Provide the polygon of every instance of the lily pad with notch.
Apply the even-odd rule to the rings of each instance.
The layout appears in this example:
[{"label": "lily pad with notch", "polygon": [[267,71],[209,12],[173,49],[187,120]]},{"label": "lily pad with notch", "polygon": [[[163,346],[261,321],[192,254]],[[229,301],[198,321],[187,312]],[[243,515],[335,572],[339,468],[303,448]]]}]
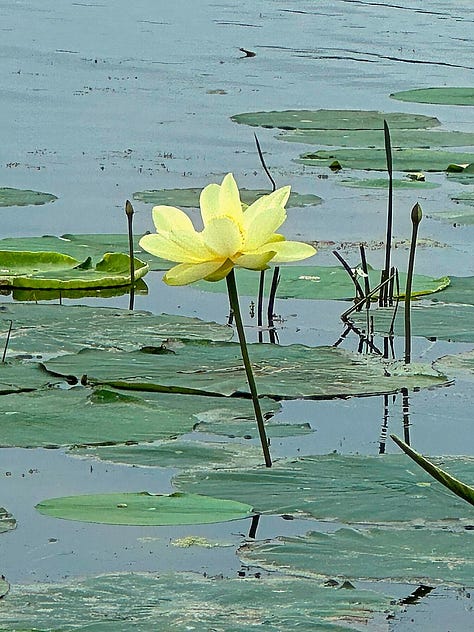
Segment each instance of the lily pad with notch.
[{"label": "lily pad with notch", "polygon": [[[256,343],[248,346],[259,394],[276,400],[300,398],[320,399],[397,392],[402,388],[421,388],[446,384],[446,378],[427,365],[417,364],[406,365],[400,362],[387,362],[378,357],[351,353],[335,347],[308,347],[301,345],[282,346]],[[85,374],[90,385],[106,385],[123,389],[219,396],[250,397],[248,385],[243,366],[239,344],[230,342],[188,341],[175,346],[172,353],[153,355],[141,352],[117,353],[85,350],[77,354],[57,357],[45,363],[44,367],[54,375],[75,377],[79,381]]]},{"label": "lily pad with notch", "polygon": [[84,495],[47,499],[37,504],[36,508],[41,514],[62,519],[104,524],[125,525],[143,525],[152,526],[205,524],[230,521],[250,517],[252,513],[252,507],[245,503],[206,496],[176,492],[169,494],[159,494],[147,492],[123,493],[117,493]]}]

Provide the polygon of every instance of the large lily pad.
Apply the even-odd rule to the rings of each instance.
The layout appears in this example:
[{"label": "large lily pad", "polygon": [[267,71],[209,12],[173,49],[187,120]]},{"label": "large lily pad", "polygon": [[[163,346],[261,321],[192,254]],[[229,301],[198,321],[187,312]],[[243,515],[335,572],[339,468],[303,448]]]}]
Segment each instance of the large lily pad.
[{"label": "large lily pad", "polygon": [[280,571],[316,577],[324,576],[354,579],[386,579],[409,583],[421,582],[430,584],[452,583],[471,586],[474,570],[474,533],[470,531],[453,532],[448,530],[435,530],[416,528],[399,530],[383,529],[358,530],[345,528],[332,533],[309,532],[305,537],[282,538],[278,544],[248,545],[238,551],[244,562]]},{"label": "large lily pad", "polygon": [[[345,178],[347,179],[337,181],[337,183],[346,187],[357,188],[380,189],[388,189],[388,178],[375,178],[367,179]],[[394,189],[430,189],[437,188],[441,185],[437,183],[409,179],[405,178],[406,179],[393,179],[392,183]]]},{"label": "large lily pad", "polygon": [[454,226],[463,225],[474,225],[474,209],[467,207],[463,208],[460,208],[455,211],[446,211],[431,213],[429,216],[438,220],[446,222]]},{"label": "large lily pad", "polygon": [[[280,271],[280,281],[277,292],[277,298],[322,299],[353,299],[355,295],[354,285],[348,274],[342,266],[281,266]],[[436,279],[423,275],[413,275],[412,296],[419,296],[439,291],[449,285],[449,277],[444,277]],[[235,271],[239,294],[247,296],[256,296],[258,292],[259,275],[252,271],[241,269]],[[201,289],[212,292],[226,292],[226,286],[224,281],[211,283],[204,281],[194,284]],[[381,271],[370,268],[368,272],[371,287],[375,287],[380,283]],[[406,281],[406,273],[400,272],[400,287],[404,289]],[[269,293],[270,280],[267,280],[265,292]],[[403,291],[400,296],[404,296]]]},{"label": "large lily pad", "polygon": [[[0,507],[0,534],[11,530],[16,528],[16,521],[12,514],[8,512],[4,507]],[[0,597],[1,595],[1,579],[0,581]]]},{"label": "large lily pad", "polygon": [[14,321],[7,354],[28,353],[38,355],[55,355],[59,353],[74,352],[84,348],[123,350],[132,350],[147,346],[159,347],[162,343],[171,338],[230,340],[234,334],[230,327],[183,316],[156,315],[142,311],[132,311],[116,308],[96,308],[83,306],[31,305],[5,303],[0,305],[0,331],[5,336],[11,321]]},{"label": "large lily pad", "polygon": [[102,446],[91,448],[77,448],[72,451],[73,455],[91,457],[105,461],[143,467],[155,467],[201,469],[212,469],[227,466],[236,467],[245,464],[245,466],[262,463],[261,450],[251,446],[244,446],[237,444],[207,443],[181,440],[169,441],[147,444],[107,446]]},{"label": "large lily pad", "polygon": [[390,97],[398,100],[407,102],[424,103],[446,105],[458,105],[465,106],[474,105],[474,87],[432,87],[430,88],[422,88],[397,92],[390,94]]},{"label": "large lily pad", "polygon": [[[122,296],[130,293],[130,287],[126,285],[122,286],[97,289],[93,288],[65,290],[63,289],[30,289],[12,288],[11,295],[14,301],[28,302],[51,301],[61,302],[66,299],[73,300],[80,300],[86,298],[94,298],[103,299]],[[148,287],[142,278],[134,283],[134,296],[142,296],[148,294]]]},{"label": "large lily pad", "polygon": [[[131,393],[119,392],[112,389],[97,389],[92,392],[88,389],[79,387],[67,390],[57,389],[0,397],[0,447],[56,447],[66,445],[86,445],[154,441],[160,439],[168,440],[191,431],[199,420],[211,419],[223,422],[250,421],[253,417],[253,408],[249,400],[225,400],[206,397],[156,393]],[[267,400],[262,400],[263,412],[274,412],[279,406]],[[154,466],[164,466],[159,450],[156,450]]]},{"label": "large lily pad", "polygon": [[[222,435],[232,438],[238,437],[248,439],[258,438],[258,431],[254,421],[231,421],[224,422],[217,419],[210,421],[202,421],[197,424],[194,429],[195,431],[209,434]],[[293,424],[273,423],[267,422],[265,428],[268,439],[276,438],[291,437],[309,434],[313,432],[310,423]]]},{"label": "large lily pad", "polygon": [[[386,362],[377,357],[350,353],[335,347],[306,347],[302,345],[282,346],[256,343],[248,346],[253,366],[259,394],[276,399],[306,398],[323,399],[345,396],[395,392],[404,387],[409,388],[442,385],[446,379],[426,365]],[[249,391],[241,356],[240,347],[237,343],[195,342],[190,341],[180,345],[170,352],[157,355],[139,352],[119,353],[84,351],[78,354],[58,357],[47,362],[46,369],[55,375],[74,376],[79,379],[85,374],[91,384],[107,384],[118,388],[183,393],[249,397]]]},{"label": "large lily pad", "polygon": [[[296,162],[310,166],[319,167],[329,167],[335,160],[344,168],[367,170],[385,171],[387,167],[385,149],[357,148],[342,149],[319,150],[302,154]],[[440,172],[446,170],[450,163],[469,163],[474,161],[474,153],[458,153],[440,150],[418,149],[394,149],[392,153],[393,163],[393,170],[405,172],[418,171]]]},{"label": "large lily pad", "polygon": [[[316,130],[308,129],[297,129],[293,131],[282,133],[278,136],[279,140],[309,144],[316,146],[347,147],[371,147],[384,148],[384,132],[383,125],[378,129],[335,130],[329,129]],[[474,145],[474,133],[455,131],[446,131],[415,129],[410,130],[394,128],[391,132],[391,148],[422,148],[445,147],[461,147]]]},{"label": "large lily pad", "polygon": [[[293,460],[287,459],[276,462],[272,468],[183,473],[172,481],[180,489],[191,493],[208,494],[251,503],[257,512],[276,514],[289,514],[321,520],[351,523],[398,524],[412,523],[417,525],[435,523],[458,525],[472,524],[473,516],[472,508],[452,494],[415,464],[410,462],[401,454],[374,457],[354,456],[333,455],[309,456]],[[474,481],[474,459],[467,457],[449,457],[442,460],[444,469],[461,480]]]},{"label": "large lily pad", "polygon": [[470,185],[474,184],[474,163],[464,166],[456,166],[456,170],[448,173],[448,179],[453,180],[462,184],[466,185]]},{"label": "large lily pad", "polygon": [[249,517],[252,512],[252,507],[244,503],[205,496],[177,492],[170,494],[158,494],[146,492],[137,493],[118,493],[72,496],[45,500],[36,505],[36,509],[43,515],[70,520],[120,525],[179,525],[204,524],[229,521]]},{"label": "large lily pad", "polygon": [[[0,251],[0,285],[8,287],[36,289],[74,289],[116,287],[130,284],[130,259],[128,255],[117,253],[106,253],[101,260],[94,267],[89,260],[82,262],[63,254],[51,252]],[[148,265],[135,258],[135,280],[141,279],[148,271]]]},{"label": "large lily pad", "polygon": [[56,195],[30,190],[24,190],[13,188],[8,188],[2,187],[0,190],[0,207],[22,206],[35,205],[43,205],[47,203],[53,202],[58,199]]},{"label": "large lily pad", "polygon": [[258,579],[253,577],[229,579],[205,577],[201,574],[169,573],[158,575],[139,573],[105,575],[67,583],[14,586],[2,605],[1,630],[54,630],[85,632],[94,629],[101,632],[147,632],[153,631],[186,632],[194,630],[225,632],[251,632],[261,628],[268,632],[280,632],[285,629],[303,632],[348,632],[354,629],[351,622],[365,623],[375,611],[384,611],[391,606],[388,598],[379,591],[361,590],[337,590],[310,579],[275,576]]},{"label": "large lily pad", "polygon": [[[413,336],[422,336],[431,340],[440,339],[455,342],[474,342],[474,305],[445,304],[440,302],[428,304],[412,304],[411,309],[411,328]],[[381,335],[388,335],[393,317],[393,308],[378,308],[370,311],[373,321],[374,331]],[[404,307],[399,305],[393,328],[395,335],[404,336],[405,327],[404,322]],[[366,314],[361,312],[356,315],[352,314],[351,318],[359,327],[366,328]]]},{"label": "large lily pad", "polygon": [[[82,261],[90,257],[93,262],[99,261],[106,252],[129,254],[129,244],[127,234],[65,234],[59,237],[47,235],[40,237],[25,237],[5,238],[0,241],[0,250],[28,251],[33,252],[53,252],[65,254]],[[151,255],[140,248],[139,243],[140,235],[134,237],[134,256],[149,265],[150,270],[166,270],[175,264]]]},{"label": "large lily pad", "polygon": [[375,111],[353,110],[321,110],[297,110],[258,112],[252,112],[234,115],[230,118],[235,122],[249,125],[290,130],[294,129],[353,130],[383,129],[383,121],[386,120],[391,129],[413,129],[430,128],[440,125],[438,118],[421,115],[398,113],[386,113]]},{"label": "large lily pad", "polygon": [[[175,189],[147,190],[134,193],[133,198],[148,204],[161,205],[168,205],[189,208],[199,208],[199,199],[202,188],[188,188],[184,189]],[[301,194],[292,191],[286,207],[299,207],[314,206],[319,204],[323,201],[320,197],[310,194]],[[272,191],[259,189],[255,190],[244,189],[239,189],[241,200],[245,205],[250,205],[260,197],[268,194]]]},{"label": "large lily pad", "polygon": [[431,297],[433,301],[439,301],[445,303],[453,303],[474,305],[474,276],[459,277],[455,276],[450,276],[450,282],[449,286],[445,288],[437,296]]}]

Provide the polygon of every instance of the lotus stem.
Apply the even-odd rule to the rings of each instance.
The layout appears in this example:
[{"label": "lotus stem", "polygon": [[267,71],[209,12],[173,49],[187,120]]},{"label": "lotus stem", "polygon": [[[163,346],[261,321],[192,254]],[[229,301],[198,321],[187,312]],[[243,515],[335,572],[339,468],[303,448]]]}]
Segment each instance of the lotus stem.
[{"label": "lotus stem", "polygon": [[266,467],[272,467],[272,462],[262,414],[256,385],[248,351],[242,319],[241,314],[234,270],[231,270],[226,279],[230,305],[234,315],[235,324],[238,334],[242,357],[249,387],[253,403],[257,425]]},{"label": "lotus stem", "polygon": [[258,294],[257,311],[258,338],[259,342],[263,342],[263,334],[262,330],[263,324],[263,301],[265,278],[265,270],[261,270],[260,273]]},{"label": "lotus stem", "polygon": [[411,212],[412,232],[408,267],[405,294],[405,363],[408,364],[411,362],[411,302],[412,282],[413,278],[418,228],[422,218],[422,210],[420,205],[416,203]]},{"label": "lotus stem", "polygon": [[[390,269],[392,232],[393,220],[393,169],[391,143],[389,127],[385,119],[384,122],[384,139],[388,176],[389,180],[388,201],[387,222],[387,226],[385,250],[385,264],[383,272],[382,270],[381,283],[388,278]],[[388,287],[385,287],[379,298],[379,306],[383,307],[388,305]]]},{"label": "lotus stem", "polygon": [[8,330],[6,339],[3,352],[2,359],[2,364],[5,363],[5,360],[8,347],[13,326],[13,320],[10,320],[9,330]]},{"label": "lotus stem", "polygon": [[130,201],[126,200],[125,208],[125,212],[127,217],[128,229],[129,250],[130,264],[130,289],[129,310],[134,310],[135,286],[135,275],[134,254],[133,231],[133,218],[134,210],[132,205]]},{"label": "lotus stem", "polygon": [[280,267],[276,266],[274,269],[272,279],[267,310],[267,314],[269,333],[270,342],[274,344],[278,341],[274,326],[274,308],[277,289],[280,281]]}]

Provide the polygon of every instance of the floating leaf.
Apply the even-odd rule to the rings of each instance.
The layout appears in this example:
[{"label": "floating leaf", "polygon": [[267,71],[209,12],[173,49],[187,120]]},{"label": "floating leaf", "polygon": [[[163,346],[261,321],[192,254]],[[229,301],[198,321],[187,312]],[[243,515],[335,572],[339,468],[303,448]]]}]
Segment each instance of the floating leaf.
[{"label": "floating leaf", "polygon": [[[134,193],[133,198],[148,204],[161,205],[168,205],[187,208],[199,208],[199,199],[202,188],[188,188],[184,189],[175,189],[147,190]],[[312,194],[300,194],[296,192],[291,192],[287,205],[288,208],[295,207],[315,206],[322,202],[321,198]],[[250,190],[244,188],[239,190],[242,202],[247,205],[251,204],[263,195],[268,195],[271,191],[262,189]]]},{"label": "floating leaf", "polygon": [[[352,178],[341,180],[336,183],[348,187],[357,188],[382,189],[386,190],[388,187],[388,180],[385,178],[361,179]],[[429,189],[438,188],[440,185],[436,183],[416,180],[406,179],[393,179],[393,189]]]},{"label": "floating leaf", "polygon": [[383,121],[386,120],[391,129],[411,129],[430,128],[440,125],[438,118],[421,115],[398,113],[386,113],[375,111],[353,110],[321,110],[297,110],[258,112],[253,112],[234,115],[230,118],[235,122],[253,126],[260,126],[270,128],[277,128],[289,130],[295,129],[352,130],[376,130],[383,129]]},{"label": "floating leaf", "polygon": [[[250,400],[226,400],[204,397],[157,393],[128,393],[102,388],[92,391],[79,387],[66,390],[57,389],[0,397],[0,447],[55,447],[67,445],[87,445],[115,443],[155,441],[161,439],[169,440],[191,431],[199,419],[215,419],[223,422],[240,420],[244,422],[253,419],[253,410]],[[263,412],[274,412],[279,406],[267,400],[261,400]],[[155,465],[164,467],[157,450]]]},{"label": "floating leaf", "polygon": [[14,586],[2,604],[1,630],[37,630],[77,630],[81,632],[94,629],[106,632],[146,632],[164,630],[171,632],[186,632],[193,628],[201,631],[249,632],[262,628],[269,632],[280,632],[285,629],[303,632],[349,632],[354,629],[351,622],[366,623],[375,612],[393,608],[388,598],[379,591],[361,590],[338,590],[308,579],[276,576],[261,578],[214,578],[200,574],[182,573],[168,573],[157,575],[142,573],[121,573],[89,578],[61,584],[37,584],[22,586]]},{"label": "floating leaf", "polygon": [[[443,384],[446,379],[427,365],[406,364],[399,362],[385,362],[380,358],[369,355],[353,354],[334,347],[308,347],[301,345],[282,346],[256,343],[248,346],[259,394],[277,399],[300,398],[326,399],[342,396],[397,392],[401,388],[419,388]],[[120,353],[85,351],[75,355],[61,356],[45,363],[46,369],[56,375],[75,375],[78,379],[85,374],[90,384],[103,384],[126,389],[231,396],[250,396],[241,357],[239,343],[195,342],[190,341],[175,348],[174,352],[156,355],[138,352]]]},{"label": "floating leaf", "polygon": [[[319,167],[329,167],[334,160],[338,160],[343,168],[386,171],[386,157],[385,150],[381,149],[360,148],[356,149],[342,149],[319,150],[302,154],[296,162],[310,166]],[[392,153],[394,171],[410,172],[415,171],[427,171],[432,172],[445,171],[448,165],[454,162],[465,163],[474,162],[474,153],[457,153],[440,150],[414,149],[394,149]]]},{"label": "floating leaf", "polygon": [[72,496],[45,500],[36,505],[36,509],[43,515],[70,520],[120,525],[179,525],[204,524],[230,521],[251,516],[252,508],[249,504],[205,496],[177,492],[170,494],[157,494],[146,492],[138,493],[118,493]]},{"label": "floating leaf", "polygon": [[437,301],[445,303],[454,303],[474,305],[474,276],[459,277],[455,276],[450,276],[450,285],[442,290],[437,296],[431,297],[432,301]]},{"label": "floating leaf", "polygon": [[430,217],[443,221],[455,226],[460,225],[474,225],[474,209],[465,207],[467,208],[460,208],[455,211],[441,212],[431,213]]},{"label": "floating leaf", "polygon": [[55,195],[36,191],[11,188],[0,188],[0,207],[22,206],[35,205],[43,205],[47,203],[53,202],[58,199]]},{"label": "floating leaf", "polygon": [[[8,512],[4,507],[0,507],[0,534],[11,530],[16,528],[16,521],[12,514]],[[2,594],[2,590],[1,577],[0,580],[0,597]]]},{"label": "floating leaf", "polygon": [[278,544],[247,545],[239,549],[239,555],[245,563],[283,572],[315,577],[326,576],[353,579],[388,579],[405,583],[423,582],[429,585],[447,583],[471,585],[474,568],[474,535],[472,531],[431,530],[426,528],[396,529],[376,529],[360,530],[344,528],[332,533],[310,532],[303,537],[281,538]]},{"label": "floating leaf", "polygon": [[79,456],[93,457],[105,461],[136,466],[200,469],[216,468],[230,465],[236,467],[245,463],[245,467],[261,463],[261,450],[248,446],[242,446],[238,444],[206,443],[182,440],[168,441],[157,443],[133,445],[101,446],[92,448],[75,448],[72,453]]},{"label": "floating leaf", "polygon": [[[278,298],[320,299],[353,299],[355,294],[354,284],[342,266],[283,266],[280,270],[280,281],[277,292]],[[415,275],[413,279],[412,296],[418,296],[439,291],[449,285],[449,277],[444,277],[437,279],[422,275]],[[241,269],[235,270],[239,295],[256,296],[258,292],[259,275],[252,271]],[[211,283],[202,281],[194,285],[200,289],[212,292],[226,292],[226,286],[224,281]],[[376,287],[380,282],[381,271],[369,268],[369,279],[371,287]],[[405,287],[406,273],[400,272],[399,276],[401,289]],[[267,280],[266,294],[268,294],[270,284]],[[401,297],[405,296],[402,289]]]},{"label": "floating leaf", "polygon": [[[57,301],[61,302],[66,299],[73,300],[78,300],[91,297],[101,299],[123,296],[131,291],[128,285],[116,287],[97,289],[94,288],[84,289],[63,290],[59,289],[23,289],[13,288],[11,294],[14,301],[28,302],[51,301]],[[148,287],[143,279],[139,279],[134,285],[134,292],[135,296],[143,296],[148,294]]]},{"label": "floating leaf", "polygon": [[[318,130],[308,129],[296,129],[290,132],[283,132],[276,137],[280,140],[308,144],[315,146],[348,147],[369,147],[384,148],[383,122],[379,129],[366,129],[344,130],[322,129]],[[474,146],[474,133],[457,131],[446,131],[415,129],[410,130],[393,128],[390,126],[391,144],[393,148],[421,148]]]},{"label": "floating leaf", "polygon": [[[63,254],[50,252],[0,251],[0,284],[7,287],[35,289],[35,288],[48,289],[73,289],[115,287],[130,284],[130,259],[128,255],[117,253],[106,253],[94,268],[89,259],[82,262]],[[148,271],[148,265],[135,258],[135,280],[141,279]]]},{"label": "floating leaf", "polygon": [[[429,304],[412,304],[411,309],[411,328],[413,336],[422,336],[431,340],[441,339],[453,342],[474,342],[474,306],[468,305],[445,304],[440,302]],[[374,332],[388,336],[393,317],[393,308],[378,308],[370,311],[373,321]],[[404,336],[404,307],[399,305],[393,328],[395,335]],[[351,320],[361,327],[365,329],[366,325],[366,315],[362,313],[351,316]]]},{"label": "floating leaf", "polygon": [[[409,523],[419,525],[423,524],[466,525],[472,524],[474,516],[472,508],[454,496],[415,464],[408,462],[404,455],[362,456],[345,456],[333,454],[322,456],[313,456],[277,461],[271,469],[262,467],[245,470],[226,470],[202,472],[187,472],[174,478],[173,483],[183,491],[208,495],[219,495],[224,498],[252,503],[256,512],[276,514],[289,514],[321,520],[354,523],[390,524],[395,523],[399,526]],[[445,469],[462,480],[474,480],[474,459],[469,457],[444,457],[442,462]]]},{"label": "floating leaf", "polygon": [[462,184],[469,185],[474,184],[474,162],[468,165],[459,169],[453,173],[448,173],[448,179],[453,180]]},{"label": "floating leaf", "polygon": [[171,338],[230,340],[233,335],[232,329],[227,326],[183,316],[156,315],[142,311],[133,311],[117,308],[97,308],[84,306],[30,305],[8,303],[0,304],[0,335],[6,336],[11,320],[13,324],[9,345],[9,355],[27,352],[38,356],[77,351],[84,348],[120,350],[131,350],[148,346],[160,347],[161,344]]},{"label": "floating leaf", "polygon": [[[5,238],[0,241],[0,251],[6,250],[40,252],[53,252],[65,254],[82,261],[90,257],[93,262],[99,261],[106,252],[129,254],[129,244],[127,234],[88,234],[80,235],[66,234],[59,237],[47,235],[40,237],[25,237]],[[142,235],[134,237],[134,256],[149,265],[150,270],[166,270],[175,264],[153,256],[141,249],[138,243]]]},{"label": "floating leaf", "polygon": [[[251,439],[258,438],[258,431],[255,422],[239,420],[238,422],[222,420],[202,421],[197,424],[194,429],[196,431],[210,434],[227,436],[231,438],[239,437],[247,439]],[[266,422],[265,426],[266,434],[269,439],[298,436],[313,433],[310,423],[294,424],[270,423]]]},{"label": "floating leaf", "polygon": [[436,466],[430,461],[414,450],[410,446],[394,435],[390,435],[393,441],[414,461],[440,483],[446,487],[455,494],[472,505],[474,505],[474,487],[469,486],[452,476],[442,469]]},{"label": "floating leaf", "polygon": [[397,92],[390,94],[390,97],[401,101],[409,102],[448,105],[456,105],[465,106],[474,105],[474,87],[432,87],[430,88],[422,88]]}]

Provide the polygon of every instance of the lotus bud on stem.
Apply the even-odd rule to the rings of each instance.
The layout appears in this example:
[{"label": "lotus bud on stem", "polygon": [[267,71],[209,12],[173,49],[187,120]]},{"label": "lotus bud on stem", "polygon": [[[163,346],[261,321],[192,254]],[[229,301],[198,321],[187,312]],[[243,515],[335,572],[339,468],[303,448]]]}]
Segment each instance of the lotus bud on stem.
[{"label": "lotus bud on stem", "polygon": [[411,303],[412,281],[413,277],[416,248],[416,244],[419,225],[422,219],[422,210],[420,205],[416,203],[411,212],[412,231],[408,267],[405,294],[405,363],[409,364],[411,360]]},{"label": "lotus bud on stem", "polygon": [[129,250],[130,264],[130,293],[129,310],[134,310],[134,289],[135,291],[134,282],[135,278],[134,257],[133,230],[133,218],[134,210],[132,205],[130,201],[126,200],[125,208],[125,212],[127,217],[128,229]]},{"label": "lotus bud on stem", "polygon": [[272,467],[272,462],[264,424],[264,421],[259,402],[257,389],[247,347],[244,329],[241,314],[235,277],[233,268],[226,277],[227,286],[230,304],[233,312],[240,345],[243,362],[252,399],[257,423],[258,430],[266,467]]}]

